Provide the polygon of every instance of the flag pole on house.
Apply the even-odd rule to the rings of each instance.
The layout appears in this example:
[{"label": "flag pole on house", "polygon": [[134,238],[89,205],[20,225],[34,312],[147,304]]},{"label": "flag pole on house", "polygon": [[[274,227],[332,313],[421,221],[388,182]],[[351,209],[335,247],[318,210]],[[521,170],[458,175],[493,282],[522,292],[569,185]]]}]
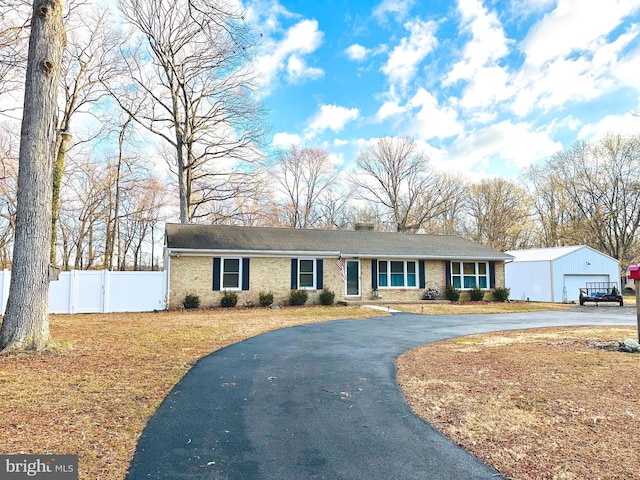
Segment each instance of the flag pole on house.
[{"label": "flag pole on house", "polygon": [[336,262],[336,265],[339,269],[341,273],[342,282],[344,283],[346,280],[346,276],[344,267],[344,263],[343,263],[341,254],[339,254],[339,256]]}]

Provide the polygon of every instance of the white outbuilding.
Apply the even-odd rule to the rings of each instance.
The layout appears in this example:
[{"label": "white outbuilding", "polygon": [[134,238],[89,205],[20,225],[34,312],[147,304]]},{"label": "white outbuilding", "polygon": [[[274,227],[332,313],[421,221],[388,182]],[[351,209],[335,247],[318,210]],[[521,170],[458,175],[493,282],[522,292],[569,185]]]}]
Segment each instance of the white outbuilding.
[{"label": "white outbuilding", "polygon": [[510,298],[514,300],[524,300],[561,303],[579,302],[579,288],[585,288],[587,282],[620,282],[620,266],[619,261],[588,246],[583,245],[509,251],[505,252],[515,259],[505,265],[505,286],[510,289]]}]

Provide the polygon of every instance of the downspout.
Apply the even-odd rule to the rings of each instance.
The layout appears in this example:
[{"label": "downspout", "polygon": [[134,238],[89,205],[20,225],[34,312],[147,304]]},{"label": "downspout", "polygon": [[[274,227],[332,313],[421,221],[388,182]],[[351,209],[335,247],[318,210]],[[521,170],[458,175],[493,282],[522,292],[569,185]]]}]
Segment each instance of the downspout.
[{"label": "downspout", "polygon": [[554,269],[553,266],[553,261],[550,260],[549,263],[550,280],[551,292],[551,303],[555,303],[555,292],[554,277],[553,273]]}]

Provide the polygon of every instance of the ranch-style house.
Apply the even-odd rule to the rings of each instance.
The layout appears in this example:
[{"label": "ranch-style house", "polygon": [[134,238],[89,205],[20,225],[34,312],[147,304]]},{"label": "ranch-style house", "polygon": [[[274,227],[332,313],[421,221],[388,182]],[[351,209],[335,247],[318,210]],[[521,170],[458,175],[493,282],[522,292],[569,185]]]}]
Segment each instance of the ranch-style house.
[{"label": "ranch-style house", "polygon": [[497,286],[504,287],[504,265],[512,256],[454,235],[437,235],[381,232],[370,230],[325,230],[213,225],[167,224],[165,238],[165,267],[167,271],[168,308],[180,308],[187,295],[198,295],[203,307],[218,306],[224,293],[232,290],[238,294],[238,305],[258,305],[259,293],[273,293],[275,304],[285,304],[292,289],[306,289],[309,294],[308,303],[318,303],[322,289],[334,291],[336,301],[400,301],[415,302],[423,299],[426,291],[438,290],[442,294],[448,283],[463,291],[477,286],[488,291],[484,298],[491,298],[490,290]]}]

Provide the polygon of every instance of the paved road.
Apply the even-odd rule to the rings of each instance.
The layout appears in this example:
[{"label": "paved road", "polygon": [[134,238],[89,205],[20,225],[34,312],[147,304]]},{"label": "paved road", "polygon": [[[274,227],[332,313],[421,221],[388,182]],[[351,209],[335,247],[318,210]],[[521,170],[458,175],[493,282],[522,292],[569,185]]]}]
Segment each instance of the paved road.
[{"label": "paved road", "polygon": [[381,480],[497,479],[497,472],[462,450],[410,411],[395,381],[395,360],[400,354],[417,345],[457,336],[492,331],[556,325],[636,325],[635,307],[599,306],[581,307],[569,312],[541,312],[521,314],[437,316],[402,314],[366,320],[339,321],[296,327],[265,334],[218,351],[199,361],[166,398],[143,432],[127,478],[131,480],[145,479],[294,480],[310,479]]}]

